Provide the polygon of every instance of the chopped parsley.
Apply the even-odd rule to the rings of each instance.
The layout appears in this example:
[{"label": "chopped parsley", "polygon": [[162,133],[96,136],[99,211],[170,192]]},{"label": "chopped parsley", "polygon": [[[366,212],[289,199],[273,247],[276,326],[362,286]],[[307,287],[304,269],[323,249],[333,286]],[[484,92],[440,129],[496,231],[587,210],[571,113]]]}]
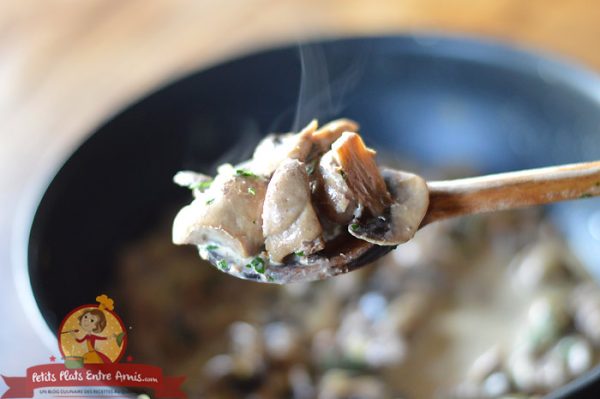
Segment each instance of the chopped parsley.
[{"label": "chopped parsley", "polygon": [[352,231],[357,232],[355,231],[359,230],[360,226],[358,224],[354,223],[349,226]]},{"label": "chopped parsley", "polygon": [[217,261],[217,265],[220,269],[224,271],[228,271],[229,270],[229,266],[226,260],[222,259],[221,259]]},{"label": "chopped parsley", "polygon": [[206,205],[209,205],[213,203],[214,202],[214,198],[212,198],[206,201]]},{"label": "chopped parsley", "polygon": [[304,251],[300,250],[301,251],[296,251],[294,254],[297,256],[302,257],[306,256],[305,255]]},{"label": "chopped parsley", "polygon": [[265,264],[264,260],[260,257],[255,257],[250,263],[245,266],[249,268],[251,268],[250,267],[254,269],[255,272],[262,274],[265,272]]},{"label": "chopped parsley", "polygon": [[247,169],[243,169],[243,168],[241,169],[237,169],[235,172],[237,176],[248,177],[257,177],[257,175]]},{"label": "chopped parsley", "polygon": [[275,280],[270,274],[268,277],[267,275],[267,281],[272,282],[276,281]]},{"label": "chopped parsley", "polygon": [[254,195],[252,196],[256,195],[256,191],[253,187],[249,187],[247,190],[249,194]]},{"label": "chopped parsley", "polygon": [[212,180],[208,180],[208,181],[197,182],[190,185],[189,188],[192,189],[206,190],[206,189],[210,188],[211,184],[212,184]]},{"label": "chopped parsley", "polygon": [[210,244],[206,246],[206,249],[210,251],[211,250],[215,250],[219,248],[218,245],[212,244]]},{"label": "chopped parsley", "polygon": [[306,166],[306,171],[309,176],[313,174],[315,170],[317,160],[313,160],[311,163]]}]

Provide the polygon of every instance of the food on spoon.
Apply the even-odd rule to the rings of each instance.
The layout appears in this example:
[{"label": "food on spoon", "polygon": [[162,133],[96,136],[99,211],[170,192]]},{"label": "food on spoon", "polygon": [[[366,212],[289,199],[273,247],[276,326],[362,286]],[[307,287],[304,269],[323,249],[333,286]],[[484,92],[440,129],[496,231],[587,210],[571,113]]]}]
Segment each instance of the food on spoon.
[{"label": "food on spoon", "polygon": [[[314,119],[297,134],[269,135],[258,144],[251,159],[236,166],[222,165],[213,181],[210,177],[192,172],[179,172],[174,179],[176,183],[193,189],[194,201],[179,211],[173,225],[173,242],[177,244],[191,244],[199,246],[202,258],[208,259],[211,253],[218,251],[222,269],[240,273],[243,265],[250,266],[255,263],[283,264],[288,256],[305,259],[327,248],[328,243],[342,236],[384,246],[395,246],[411,239],[420,225],[428,206],[428,190],[425,181],[416,175],[384,169],[380,171],[375,161],[375,151],[367,147],[357,132],[359,126],[349,119],[339,119],[320,127]],[[234,266],[222,259],[234,259]]]}]

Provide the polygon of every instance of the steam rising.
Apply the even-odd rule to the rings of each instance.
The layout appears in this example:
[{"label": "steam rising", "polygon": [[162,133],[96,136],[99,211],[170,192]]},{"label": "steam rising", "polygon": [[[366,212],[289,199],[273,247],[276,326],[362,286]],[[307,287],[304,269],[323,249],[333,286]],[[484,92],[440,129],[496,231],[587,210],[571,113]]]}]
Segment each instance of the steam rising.
[{"label": "steam rising", "polygon": [[[192,122],[188,128],[192,133],[188,135],[188,142],[182,168],[200,170],[205,173],[214,174],[218,165],[225,163],[235,164],[252,157],[253,149],[266,133],[283,133],[287,131],[298,132],[313,119],[318,119],[321,125],[339,116],[353,117],[344,111],[351,102],[352,93],[358,84],[365,68],[368,52],[363,51],[350,57],[346,51],[342,57],[331,50],[335,47],[324,44],[299,44],[298,48],[301,71],[297,104],[274,119],[266,130],[256,120],[250,119],[230,121],[239,133],[232,144],[227,146],[225,151],[222,151],[223,137],[217,133],[223,128],[209,118],[200,117]],[[205,164],[199,162],[215,154],[203,152],[207,148],[219,149],[217,159]],[[294,112],[292,127],[288,125],[290,112]]]},{"label": "steam rising", "polygon": [[337,59],[331,54],[326,53],[323,45],[313,44],[299,45],[299,52],[301,67],[300,86],[295,116],[292,128],[293,131],[298,131],[310,121],[315,118],[319,119],[322,123],[339,116],[349,102],[349,98],[353,90],[357,85],[364,70],[367,54],[361,54],[352,59]]}]

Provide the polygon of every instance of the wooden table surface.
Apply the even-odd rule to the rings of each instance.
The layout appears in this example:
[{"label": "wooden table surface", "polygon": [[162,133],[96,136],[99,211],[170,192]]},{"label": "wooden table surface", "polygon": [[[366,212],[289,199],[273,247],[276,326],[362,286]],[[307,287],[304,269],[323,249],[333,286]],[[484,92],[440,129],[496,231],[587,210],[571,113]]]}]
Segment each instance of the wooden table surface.
[{"label": "wooden table surface", "polygon": [[34,341],[26,319],[20,316],[21,306],[12,282],[22,266],[9,267],[19,261],[26,230],[18,228],[35,202],[42,181],[47,178],[71,149],[78,144],[93,127],[131,101],[154,87],[204,65],[212,64],[232,56],[277,44],[325,36],[367,35],[413,31],[431,31],[454,34],[490,37],[520,46],[559,54],[600,71],[600,3],[593,0],[402,0],[398,1],[320,0],[295,1],[291,0],[163,0],[2,0],[0,4],[0,290],[0,318],[11,320],[0,329],[0,372],[21,369],[46,354],[33,344],[29,347],[31,354],[25,357],[19,345],[4,345],[18,336]]}]

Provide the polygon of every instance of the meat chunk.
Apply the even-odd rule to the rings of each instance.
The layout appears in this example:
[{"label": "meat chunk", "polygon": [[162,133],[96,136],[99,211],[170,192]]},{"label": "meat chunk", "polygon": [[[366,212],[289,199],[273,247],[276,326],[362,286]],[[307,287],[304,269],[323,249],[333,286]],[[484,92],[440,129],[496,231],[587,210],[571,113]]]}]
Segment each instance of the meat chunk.
[{"label": "meat chunk", "polygon": [[342,118],[330,122],[324,125],[313,133],[312,134],[312,140],[317,150],[323,153],[329,150],[333,142],[334,142],[345,132],[357,132],[360,126],[355,122],[349,119]]},{"label": "meat chunk", "polygon": [[331,145],[331,150],[324,154],[319,163],[319,174],[315,191],[319,209],[330,219],[338,223],[348,223],[356,214],[358,208],[365,209],[373,216],[381,215],[392,203],[391,199],[384,181],[380,174],[374,159],[375,152],[366,147],[358,134],[351,132],[345,132]]},{"label": "meat chunk", "polygon": [[392,201],[389,193],[375,161],[375,151],[366,147],[360,136],[356,133],[348,132],[344,132],[341,137],[332,144],[332,150],[341,169],[341,173],[358,203],[363,205],[373,216],[377,216],[381,214],[391,205]]},{"label": "meat chunk", "polygon": [[173,226],[173,243],[178,244],[189,244],[200,245],[214,243],[229,247],[243,256],[254,256],[260,251],[264,241],[262,233],[262,210],[268,181],[257,175],[246,173],[236,173],[232,168],[222,169],[220,174],[214,180],[209,189],[200,194],[191,204],[181,209],[175,219]]},{"label": "meat chunk", "polygon": [[313,120],[300,132],[297,134],[292,133],[280,135],[273,134],[269,135],[259,143],[253,154],[252,163],[252,170],[259,175],[270,176],[285,159],[297,159],[303,162],[311,151],[313,145],[312,136],[318,126],[317,120]]},{"label": "meat chunk", "polygon": [[317,205],[320,211],[322,211],[328,219],[341,224],[346,224],[350,221],[357,206],[357,202],[344,177],[340,166],[333,151],[328,151],[319,161],[315,194]]},{"label": "meat chunk", "polygon": [[308,177],[304,163],[294,159],[287,159],[276,169],[267,188],[263,210],[263,234],[265,238],[265,246],[272,260],[280,263],[284,257],[293,252],[302,251],[307,255],[323,249],[324,245],[322,238],[322,228],[311,201]]}]

